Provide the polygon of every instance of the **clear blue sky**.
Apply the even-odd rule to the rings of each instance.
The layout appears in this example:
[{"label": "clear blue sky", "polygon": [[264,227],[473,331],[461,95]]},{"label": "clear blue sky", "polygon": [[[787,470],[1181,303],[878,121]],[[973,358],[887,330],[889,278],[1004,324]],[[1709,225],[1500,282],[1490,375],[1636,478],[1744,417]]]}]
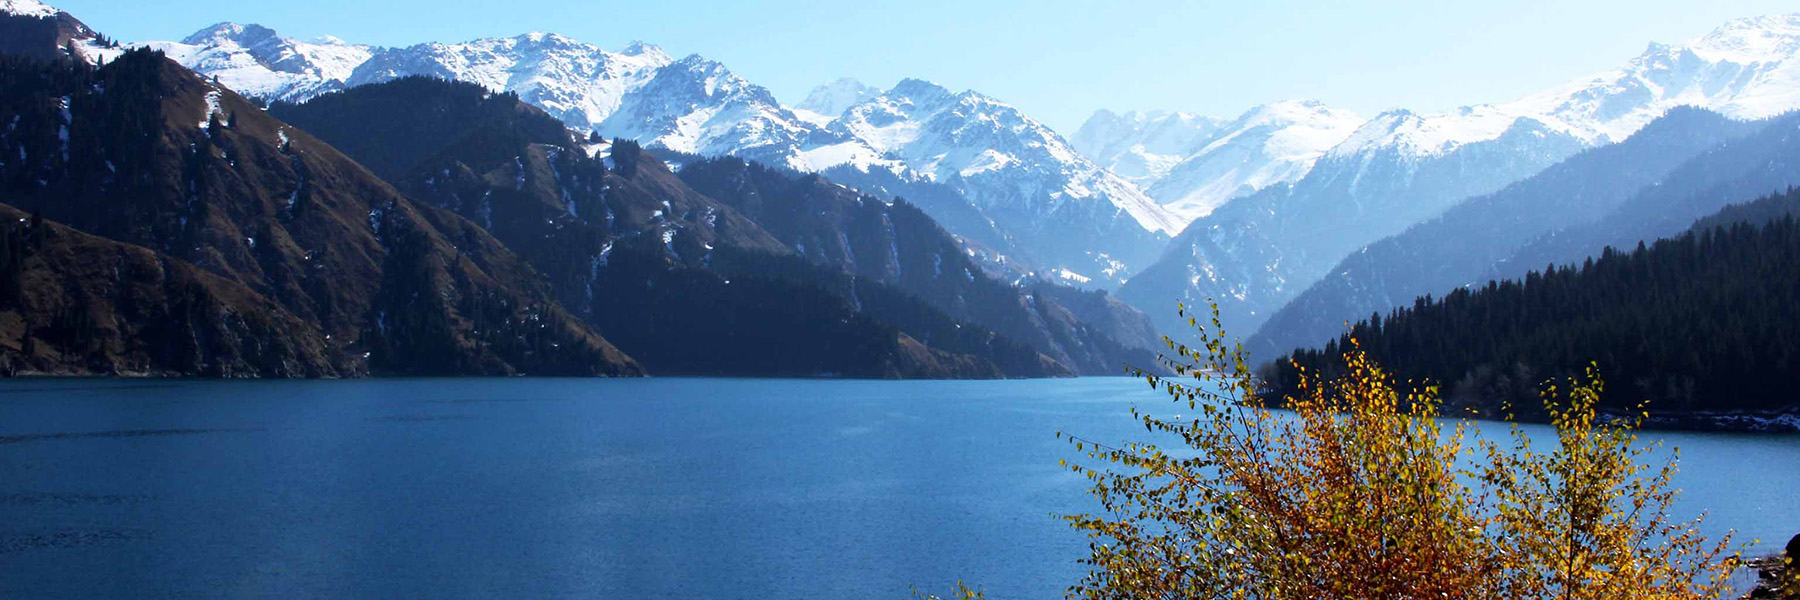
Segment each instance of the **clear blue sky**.
[{"label": "clear blue sky", "polygon": [[1499,102],[1613,66],[1641,53],[1649,41],[1676,42],[1695,37],[1732,18],[1796,11],[1793,0],[1623,0],[1592,2],[1547,0],[1354,2],[1273,2],[916,0],[890,4],[878,2],[654,0],[607,2],[574,0],[46,0],[121,41],[177,39],[219,20],[261,24],[295,38],[332,34],[352,42],[392,46],[551,30],[611,49],[638,38],[661,45],[673,55],[703,54],[794,103],[819,83],[847,75],[884,88],[907,76],[930,79],[956,89],[974,89],[1009,102],[1068,134],[1097,108],[1182,110],[1230,117],[1253,105],[1287,99],[1314,99],[1371,115],[1391,107],[1433,112],[1465,104]]}]

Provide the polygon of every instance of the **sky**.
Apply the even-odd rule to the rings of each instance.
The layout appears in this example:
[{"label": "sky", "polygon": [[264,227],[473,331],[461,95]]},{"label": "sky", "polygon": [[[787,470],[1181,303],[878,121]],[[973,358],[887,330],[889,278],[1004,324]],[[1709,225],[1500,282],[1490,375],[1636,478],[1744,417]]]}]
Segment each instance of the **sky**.
[{"label": "sky", "polygon": [[1501,102],[1620,65],[1654,42],[1676,43],[1699,36],[1734,18],[1796,11],[1793,0],[1510,0],[1499,2],[1420,0],[1385,2],[1223,2],[1170,0],[1030,1],[912,0],[906,3],[793,0],[760,1],[416,0],[47,0],[120,41],[176,40],[220,20],[262,24],[296,39],[331,34],[351,42],[395,46],[551,31],[615,50],[635,39],[655,43],[676,57],[697,53],[717,61],[792,104],[817,85],[845,76],[885,88],[908,76],[931,80],[956,90],[972,89],[1007,102],[1068,135],[1097,109],[1185,111],[1230,118],[1257,104],[1307,98],[1370,116],[1392,107],[1432,113],[1470,104]]}]

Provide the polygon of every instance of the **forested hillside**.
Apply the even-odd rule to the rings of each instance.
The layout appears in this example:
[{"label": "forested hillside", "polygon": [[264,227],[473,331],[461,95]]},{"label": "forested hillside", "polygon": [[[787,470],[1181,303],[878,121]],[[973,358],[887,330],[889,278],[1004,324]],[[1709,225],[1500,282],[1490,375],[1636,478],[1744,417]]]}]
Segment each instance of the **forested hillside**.
[{"label": "forested hillside", "polygon": [[[10,340],[0,353],[16,353],[14,363],[31,370],[80,373],[147,372],[318,375],[389,374],[515,374],[616,375],[641,373],[640,366],[563,310],[531,267],[478,226],[446,211],[415,204],[334,148],[260,111],[253,103],[151,51],[138,50],[96,68],[73,58],[41,60],[11,55],[0,57],[0,122],[10,123],[0,140],[0,201],[82,232],[156,253],[159,262],[189,264],[267,299],[240,305],[242,318],[286,325],[269,329],[302,341],[317,336],[317,367],[290,366],[286,354],[259,350],[286,344],[262,335],[214,336],[200,340],[218,363],[149,351],[149,364],[136,364],[128,348],[104,343],[117,327],[136,332],[138,345],[179,347],[190,330],[149,327],[119,299],[78,292],[61,296],[98,324],[92,338],[72,344],[128,354],[94,359],[65,354],[45,355],[30,334]],[[261,357],[262,362],[236,366],[224,357]],[[28,303],[19,307],[23,320],[43,310]],[[92,279],[76,272],[54,274],[72,282]],[[19,331],[33,334],[48,330],[27,321]],[[33,288],[26,297],[35,303],[47,290]],[[34,263],[46,268],[77,263]]]},{"label": "forested hillside", "polygon": [[[414,77],[324,95],[301,104],[276,103],[270,111],[322,136],[364,162],[415,200],[457,212],[492,232],[549,278],[561,302],[658,373],[728,375],[843,375],[873,377],[982,377],[1117,373],[1129,362],[1147,362],[1145,335],[1127,328],[1091,328],[1047,297],[1043,302],[982,272],[951,235],[909,202],[883,202],[828,181],[733,158],[716,159],[671,155],[683,163],[679,176],[656,155],[629,141],[572,136],[556,119],[510,94],[492,94],[473,84]],[[1089,305],[1090,313],[1109,322],[1131,323],[1136,311],[1119,303]],[[1130,345],[1109,338],[1112,330],[1131,333]]]},{"label": "forested hillside", "polygon": [[1538,385],[1547,379],[1577,374],[1593,360],[1609,382],[1602,407],[1617,412],[1631,412],[1639,401],[1649,400],[1649,411],[1663,419],[1681,419],[1698,413],[1793,410],[1797,405],[1793,391],[1800,382],[1800,315],[1792,304],[1800,295],[1800,221],[1793,217],[1800,193],[1791,189],[1703,221],[1687,233],[1627,252],[1610,249],[1578,266],[1561,266],[1472,290],[1460,288],[1441,298],[1421,297],[1413,306],[1360,321],[1344,336],[1320,349],[1301,350],[1265,368],[1267,382],[1278,392],[1294,386],[1297,366],[1330,374],[1353,337],[1374,359],[1397,368],[1402,376],[1440,382],[1453,409],[1496,416],[1509,401],[1524,417],[1533,417]]},{"label": "forested hillside", "polygon": [[[1278,310],[1245,344],[1257,356],[1268,357],[1341,333],[1345,321],[1407,305],[1412,298],[1524,272],[1498,275],[1495,269],[1523,246],[1548,233],[1573,229],[1601,220],[1638,195],[1661,193],[1666,187],[1688,187],[1684,179],[1719,178],[1721,173],[1739,173],[1737,165],[1702,156],[1698,161],[1732,165],[1728,167],[1681,168],[1691,159],[1763,129],[1780,126],[1780,121],[1741,122],[1696,107],[1673,110],[1622,142],[1585,151],[1496,193],[1467,199],[1439,216],[1349,254],[1326,276]],[[1746,201],[1772,188],[1761,188],[1735,201]],[[1588,256],[1583,251],[1567,261]],[[1540,269],[1548,260],[1530,265]]]}]

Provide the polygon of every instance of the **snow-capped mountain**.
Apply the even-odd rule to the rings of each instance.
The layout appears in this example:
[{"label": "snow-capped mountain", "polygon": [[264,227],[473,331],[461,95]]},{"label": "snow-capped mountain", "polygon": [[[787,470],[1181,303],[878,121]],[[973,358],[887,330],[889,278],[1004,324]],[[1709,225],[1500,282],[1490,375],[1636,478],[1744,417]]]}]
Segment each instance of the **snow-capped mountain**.
[{"label": "snow-capped mountain", "polygon": [[1171,211],[1189,221],[1206,215],[1228,200],[1280,184],[1296,181],[1305,175],[1324,152],[1350,135],[1363,120],[1357,115],[1310,101],[1298,101],[1259,106],[1221,128],[1220,134],[1172,169],[1147,190],[1149,194]]},{"label": "snow-capped mountain", "polygon": [[[960,181],[976,203],[987,207],[1024,212],[1053,212],[1063,204],[1097,197],[1107,199],[1149,231],[1177,232],[1181,226],[1129,183],[1080,156],[1057,133],[1007,104],[971,91],[953,92],[932,82],[908,78],[883,94],[848,108],[829,128],[868,146],[881,156],[898,158],[910,169],[930,175],[941,181]],[[816,169],[835,165],[814,163]]]},{"label": "snow-capped mountain", "polygon": [[246,95],[298,102],[330,91],[409,76],[427,76],[471,82],[495,92],[513,92],[579,131],[597,131],[604,136],[630,138],[684,152],[708,154],[734,154],[786,164],[823,126],[807,122],[779,104],[769,92],[734,75],[718,63],[694,55],[677,61],[658,47],[637,41],[616,53],[560,35],[540,32],[457,43],[426,43],[397,49],[348,44],[334,38],[310,42],[280,36],[266,26],[223,23],[206,28],[179,42],[151,42],[146,44]]},{"label": "snow-capped mountain", "polygon": [[881,94],[883,90],[865,84],[853,78],[841,78],[830,83],[814,88],[803,101],[794,107],[794,111],[810,121],[823,125],[839,116],[851,106]]},{"label": "snow-capped mountain", "polygon": [[1656,45],[1618,69],[1584,78],[1506,104],[1472,106],[1430,116],[1397,109],[1371,119],[1317,159],[1310,170],[1290,186],[1276,186],[1231,201],[1189,226],[1157,263],[1121,290],[1122,297],[1150,310],[1175,299],[1219,299],[1233,331],[1251,332],[1268,316],[1356,249],[1437,215],[1468,197],[1491,193],[1586,149],[1619,141],[1674,106],[1694,104],[1737,118],[1761,118],[1800,107],[1800,14],[1735,20],[1701,38],[1676,46]]},{"label": "snow-capped mountain", "polygon": [[1080,155],[1054,131],[1010,105],[972,91],[954,92],[929,81],[908,78],[880,95],[851,106],[827,128],[845,141],[811,147],[802,157],[809,169],[848,165],[860,169],[883,168],[913,173],[957,188],[984,215],[1031,256],[1021,258],[1070,281],[1117,282],[1156,256],[1165,236],[1177,232],[1182,224],[1136,187]]},{"label": "snow-capped mountain", "polygon": [[1146,189],[1167,174],[1174,166],[1196,153],[1217,136],[1226,123],[1224,119],[1181,112],[1128,112],[1122,115],[1102,109],[1091,116],[1070,139],[1071,145],[1083,154],[1128,181]]},{"label": "snow-capped mountain", "polygon": [[381,82],[404,76],[424,75],[476,83],[492,91],[517,93],[522,99],[540,107],[579,131],[591,131],[619,109],[628,94],[652,81],[659,69],[673,63],[671,57],[653,44],[633,43],[620,52],[612,52],[559,35],[537,32],[502,38],[489,38],[454,44],[431,43],[377,51],[345,81],[350,86]]},{"label": "snow-capped mountain", "polygon": [[693,55],[658,68],[648,81],[629,90],[617,108],[598,128],[604,136],[636,139],[647,145],[660,146],[682,152],[707,155],[735,155],[781,165],[793,164],[793,159],[819,132],[819,127],[780,105],[769,91],[734,74],[719,63]]},{"label": "snow-capped mountain", "polygon": [[1104,109],[1092,116],[1075,136],[1077,148],[1144,189],[1146,193],[1185,223],[1207,215],[1224,202],[1273,185],[1294,182],[1304,175],[1322,154],[1348,137],[1363,120],[1352,112],[1329,108],[1315,101],[1290,101],[1255,107],[1232,121],[1181,113],[1129,113],[1122,117]]},{"label": "snow-capped mountain", "polygon": [[1071,281],[1096,280],[1114,284],[1155,257],[1164,241],[1184,224],[1133,185],[1078,154],[1058,134],[1009,105],[973,92],[953,92],[922,80],[906,80],[885,93],[847,78],[821,87],[796,109],[783,106],[769,91],[732,73],[723,64],[695,55],[675,61],[656,47],[639,43],[615,53],[554,34],[537,33],[452,44],[422,44],[405,48],[373,48],[333,40],[306,42],[281,37],[265,27],[224,23],[208,28],[178,43],[150,42],[189,67],[243,93],[297,102],[332,90],[417,74],[474,82],[496,92],[512,91],[578,130],[638,140],[644,145],[703,155],[730,154],[808,172],[848,166],[865,171],[879,169],[953,186],[1026,255],[1011,257],[1044,273],[1069,273]]},{"label": "snow-capped mountain", "polygon": [[[1545,264],[1578,262],[1608,244],[1623,248],[1685,229],[1693,220],[1732,202],[1744,202],[1799,181],[1800,164],[1791,160],[1800,140],[1791,134],[1798,114],[1771,120],[1737,121],[1703,109],[1680,107],[1648,125],[1626,140],[1576,155],[1496,193],[1467,199],[1436,217],[1358,249],[1269,318],[1246,346],[1265,354],[1312,344],[1340,334],[1344,323],[1412,304],[1413,299],[1428,294],[1439,296],[1463,286],[1476,287],[1490,279],[1523,277],[1525,269],[1543,269]],[[1558,250],[1521,261],[1515,253],[1532,246]]]},{"label": "snow-capped mountain", "polygon": [[511,91],[583,131],[593,128],[618,108],[627,92],[649,83],[657,69],[674,61],[657,47],[637,42],[617,54],[555,34],[534,33],[453,44],[426,43],[404,48],[384,48],[351,44],[329,37],[309,42],[282,36],[264,26],[221,23],[201,30],[179,42],[150,42],[145,44],[245,95],[297,103],[330,91],[412,75],[424,75],[477,83],[495,92]]},{"label": "snow-capped mountain", "polygon": [[301,100],[344,87],[356,69],[373,55],[375,49],[368,46],[353,45],[331,38],[308,42],[279,36],[275,31],[261,26],[220,23],[199,31],[178,42],[151,42],[144,45],[163,52],[171,58],[197,72],[219,78],[220,83],[244,95],[279,100]]},{"label": "snow-capped mountain", "polygon": [[1573,137],[1588,147],[1619,142],[1675,106],[1697,106],[1740,120],[1767,118],[1800,106],[1800,13],[1734,20],[1697,39],[1679,45],[1651,44],[1646,51],[1620,68],[1578,80],[1504,104],[1466,107],[1445,114],[1422,116],[1399,110],[1376,119],[1330,152],[1346,157],[1380,147],[1391,147],[1422,156],[1441,156],[1467,144],[1496,139],[1522,118],[1536,121],[1549,131]]}]

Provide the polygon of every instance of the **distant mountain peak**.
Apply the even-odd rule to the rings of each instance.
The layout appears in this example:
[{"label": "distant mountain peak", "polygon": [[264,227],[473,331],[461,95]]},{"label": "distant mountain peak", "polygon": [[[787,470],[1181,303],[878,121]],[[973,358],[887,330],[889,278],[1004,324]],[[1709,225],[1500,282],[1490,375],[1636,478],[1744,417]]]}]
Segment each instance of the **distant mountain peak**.
[{"label": "distant mountain peak", "polygon": [[[1800,13],[1741,18],[1727,22],[1701,38],[1689,42],[1683,45],[1709,61],[1728,61],[1740,64],[1781,61],[1793,58],[1794,54],[1800,51]],[[1658,50],[1653,44],[1651,51]]]},{"label": "distant mountain peak", "polygon": [[925,79],[909,77],[901,80],[888,93],[889,95],[910,97],[933,96],[951,96],[951,90],[935,82]]},{"label": "distant mountain peak", "polygon": [[723,70],[723,65],[720,63],[707,58],[697,53],[691,53],[671,63],[692,70],[715,71]]},{"label": "distant mountain peak", "polygon": [[213,44],[227,41],[246,46],[265,40],[279,38],[277,31],[257,24],[241,24],[230,21],[217,23],[199,30],[183,39],[181,44],[200,45]]},{"label": "distant mountain peak", "polygon": [[1739,119],[1766,118],[1800,105],[1800,61],[1800,13],[1737,19],[1724,24],[1705,35],[1679,44],[1649,43],[1645,51],[1620,68],[1583,78],[1503,104],[1475,104],[1428,116],[1402,110],[1384,112],[1331,154],[1346,156],[1387,147],[1418,156],[1442,155],[1468,144],[1492,140],[1510,131],[1521,118],[1543,126],[1548,131],[1571,136],[1590,146],[1620,141],[1674,107],[1685,105],[1705,107]]},{"label": "distant mountain peak", "polygon": [[1274,185],[1297,181],[1325,151],[1347,138],[1363,120],[1357,114],[1329,107],[1316,100],[1298,99],[1258,105],[1231,120],[1179,112],[1154,111],[1118,113],[1097,111],[1072,139],[1077,149],[1143,189],[1184,224],[1207,214],[1230,199]]},{"label": "distant mountain peak", "polygon": [[351,45],[335,38],[307,41],[283,37],[274,30],[261,25],[220,22],[201,29],[177,42],[148,42],[140,45],[157,50],[195,71],[218,79],[221,83],[243,95],[286,100],[304,99],[344,87],[355,71],[379,50],[370,46]]},{"label": "distant mountain peak", "polygon": [[850,77],[842,77],[831,82],[814,88],[796,108],[806,110],[828,118],[835,118],[850,107],[863,101],[881,94],[881,90]]},{"label": "distant mountain peak", "polygon": [[1262,122],[1277,121],[1296,121],[1323,116],[1330,118],[1357,118],[1355,114],[1349,111],[1330,107],[1317,100],[1303,99],[1281,101],[1259,105],[1248,111],[1237,120]]},{"label": "distant mountain peak", "polygon": [[1009,231],[1043,240],[1061,256],[1019,257],[1116,283],[1153,256],[1155,245],[1182,226],[1137,188],[1081,156],[1059,134],[1005,103],[973,91],[956,92],[924,79],[904,79],[886,93],[846,77],[826,85],[824,93],[799,107],[785,107],[767,90],[733,73],[722,64],[697,54],[675,59],[656,46],[635,41],[614,53],[545,31],[457,43],[425,43],[399,49],[282,39],[265,28],[222,23],[187,39],[190,43],[151,42],[175,60],[243,94],[299,102],[327,92],[414,75],[464,81],[495,92],[512,91],[578,131],[637,140],[646,145],[702,155],[729,155],[815,172],[843,165],[866,172],[873,167],[950,185],[991,223],[1006,220]]},{"label": "distant mountain peak", "polygon": [[634,40],[622,49],[620,53],[627,56],[660,57],[666,61],[671,58],[660,46],[639,40]]},{"label": "distant mountain peak", "polygon": [[[1500,104],[1476,104],[1428,114],[1392,109],[1368,121],[1321,158],[1290,188],[1240,197],[1190,227],[1163,259],[1119,292],[1130,301],[1162,301],[1169,296],[1231,298],[1226,307],[1239,327],[1250,327],[1329,273],[1333,264],[1363,246],[1432,217],[1470,197],[1496,192],[1579,152],[1621,141],[1680,106],[1700,107],[1737,120],[1762,119],[1800,108],[1800,14],[1731,20],[1703,36],[1677,44],[1653,44],[1615,68]],[[1152,187],[1152,197],[1167,198]]]}]

